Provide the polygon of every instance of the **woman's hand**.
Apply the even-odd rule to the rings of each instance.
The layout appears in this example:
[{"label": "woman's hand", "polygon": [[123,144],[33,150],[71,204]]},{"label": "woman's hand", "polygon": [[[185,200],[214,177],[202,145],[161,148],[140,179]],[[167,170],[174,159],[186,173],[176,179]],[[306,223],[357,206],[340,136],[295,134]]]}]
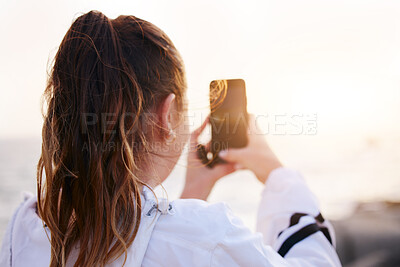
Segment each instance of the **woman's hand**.
[{"label": "woman's hand", "polygon": [[253,114],[249,114],[249,122],[248,135],[249,141],[248,145],[244,148],[236,149],[231,148],[227,150],[221,151],[219,154],[220,157],[229,162],[237,164],[237,168],[249,169],[254,173],[260,182],[264,184],[272,170],[282,167],[281,163],[268,145],[262,133],[256,124],[256,119]]},{"label": "woman's hand", "polygon": [[236,169],[234,163],[223,164],[219,164],[212,168],[205,166],[197,156],[197,150],[198,138],[199,136],[205,128],[208,122],[208,117],[199,128],[194,131],[191,135],[189,143],[189,153],[187,163],[186,179],[184,189],[181,195],[181,198],[194,198],[206,200],[216,182],[221,178],[235,171]]}]

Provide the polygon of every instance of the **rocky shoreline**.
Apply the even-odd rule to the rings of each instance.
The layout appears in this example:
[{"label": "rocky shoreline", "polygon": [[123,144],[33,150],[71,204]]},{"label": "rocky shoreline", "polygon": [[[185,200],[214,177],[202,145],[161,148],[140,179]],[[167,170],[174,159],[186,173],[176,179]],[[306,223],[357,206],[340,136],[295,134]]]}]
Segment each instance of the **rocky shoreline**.
[{"label": "rocky shoreline", "polygon": [[383,202],[360,203],[354,213],[349,217],[345,219],[336,221],[332,221],[336,231],[337,243],[337,251],[344,267],[375,267],[379,266],[386,267],[396,267],[400,266],[400,202]]}]

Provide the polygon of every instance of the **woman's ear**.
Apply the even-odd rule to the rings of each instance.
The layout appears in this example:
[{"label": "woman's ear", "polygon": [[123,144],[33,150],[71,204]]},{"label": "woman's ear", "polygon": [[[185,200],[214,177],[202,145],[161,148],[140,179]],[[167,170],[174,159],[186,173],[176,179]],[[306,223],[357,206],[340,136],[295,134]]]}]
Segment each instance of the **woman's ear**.
[{"label": "woman's ear", "polygon": [[167,131],[171,130],[171,123],[172,117],[175,101],[175,94],[172,93],[168,95],[161,104],[159,116],[159,119],[161,124],[160,126]]}]

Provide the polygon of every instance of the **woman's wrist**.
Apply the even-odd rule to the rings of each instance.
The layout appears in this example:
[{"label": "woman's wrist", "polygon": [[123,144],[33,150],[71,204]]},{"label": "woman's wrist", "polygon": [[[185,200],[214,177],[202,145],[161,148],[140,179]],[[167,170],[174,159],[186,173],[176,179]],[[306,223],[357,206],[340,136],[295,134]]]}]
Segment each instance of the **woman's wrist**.
[{"label": "woman's wrist", "polygon": [[206,179],[197,179],[193,181],[188,182],[187,180],[184,187],[184,188],[181,194],[180,198],[192,198],[206,200],[211,192],[212,189],[215,184],[215,181],[213,181],[204,177]]},{"label": "woman's wrist", "polygon": [[284,166],[282,164],[276,157],[265,159],[265,162],[269,162],[266,164],[260,164],[260,169],[255,174],[257,178],[261,183],[265,184],[272,171],[273,171]]}]

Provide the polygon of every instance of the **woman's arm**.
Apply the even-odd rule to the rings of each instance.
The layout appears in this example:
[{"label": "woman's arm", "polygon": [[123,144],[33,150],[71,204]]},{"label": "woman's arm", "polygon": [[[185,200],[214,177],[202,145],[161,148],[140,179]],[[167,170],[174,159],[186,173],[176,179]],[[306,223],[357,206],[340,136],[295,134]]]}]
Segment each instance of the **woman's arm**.
[{"label": "woman's arm", "polygon": [[[258,257],[260,262],[268,260],[262,258],[274,259],[281,264],[285,263],[291,266],[341,266],[335,248],[335,234],[332,226],[324,219],[320,213],[317,200],[309,189],[300,173],[284,167],[268,145],[262,133],[257,126],[255,116],[249,115],[249,143],[247,147],[240,149],[230,149],[219,154],[222,158],[243,168],[251,170],[265,187],[262,193],[262,198],[258,209],[257,224],[257,232],[262,233],[261,241],[247,232],[241,224],[233,230],[228,232],[226,242],[230,243],[234,240],[251,239],[257,244],[257,250],[261,255],[254,255],[254,259]],[[244,242],[237,246],[237,252],[228,250],[222,251],[220,247],[216,249],[220,255],[238,253],[247,246]],[[264,245],[271,246],[275,252],[271,253],[270,248]],[[221,246],[230,247],[226,244]]]},{"label": "woman's arm", "polygon": [[[319,213],[317,200],[307,186],[301,175],[297,172],[284,167],[268,145],[263,135],[258,128],[254,116],[249,116],[249,144],[245,148],[228,150],[220,152],[219,156],[231,163],[217,166],[211,170],[203,166],[193,170],[188,168],[185,188],[182,196],[206,199],[216,180],[238,168],[251,170],[256,176],[259,181],[265,185],[258,211],[257,226],[257,233],[252,233],[232,211],[227,205],[223,212],[227,214],[227,230],[224,236],[212,251],[211,266],[341,266],[335,248],[335,235],[332,227]],[[192,134],[191,143],[193,149],[197,143],[197,138],[207,122]],[[199,162],[194,152],[188,158],[194,162]]]},{"label": "woman's arm", "polygon": [[234,215],[230,208],[226,206],[227,221],[225,225],[229,225],[224,237],[214,248],[210,266],[313,266],[317,267],[330,266],[342,266],[335,250],[335,237],[333,229],[329,223],[323,219],[319,213],[317,201],[306,185],[302,177],[298,172],[285,168],[279,168],[272,171],[262,193],[262,199],[259,206],[256,233],[251,232],[243,223],[241,219]]},{"label": "woman's arm", "polygon": [[317,199],[309,189],[304,180],[301,174],[296,171],[282,167],[272,171],[265,185],[262,195],[258,210],[256,231],[263,233],[263,239],[264,243],[271,246],[292,265],[296,263],[304,265],[325,266],[341,266],[335,250],[336,243],[334,230],[330,223],[324,219],[320,212]]},{"label": "woman's arm", "polygon": [[198,129],[197,129],[191,134],[189,142],[189,152],[187,160],[186,176],[184,188],[180,198],[193,198],[205,200],[207,199],[213,187],[218,180],[236,170],[235,164],[232,163],[228,164],[222,164],[218,165],[213,168],[208,168],[205,164],[201,162],[197,155],[198,144],[198,140],[199,136],[208,124],[208,117]]}]

